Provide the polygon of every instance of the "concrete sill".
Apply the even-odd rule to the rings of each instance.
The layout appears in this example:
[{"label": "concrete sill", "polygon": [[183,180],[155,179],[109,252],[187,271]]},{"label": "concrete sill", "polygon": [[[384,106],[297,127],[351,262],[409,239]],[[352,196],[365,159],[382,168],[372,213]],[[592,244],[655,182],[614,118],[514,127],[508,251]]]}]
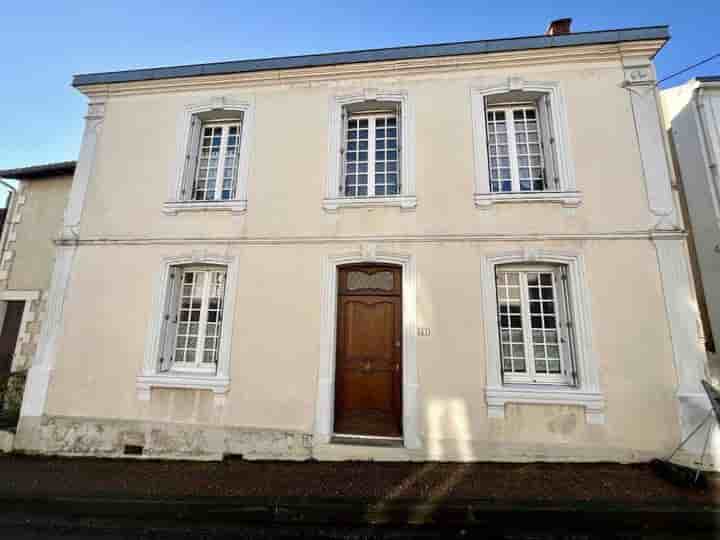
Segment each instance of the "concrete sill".
[{"label": "concrete sill", "polygon": [[180,213],[191,212],[224,212],[234,214],[241,214],[247,211],[247,200],[232,200],[230,201],[168,201],[163,204],[163,213],[167,215],[176,215]]},{"label": "concrete sill", "polygon": [[474,193],[474,200],[475,206],[481,209],[490,209],[494,204],[515,203],[550,203],[559,204],[564,207],[573,208],[580,206],[582,203],[582,195],[579,191],[555,192],[545,191],[547,192],[517,192],[495,193]]},{"label": "concrete sill", "polygon": [[170,372],[166,374],[139,375],[136,380],[137,398],[142,401],[149,401],[152,388],[161,388],[203,390],[211,391],[218,397],[223,396],[229,390],[230,378],[196,374],[182,374]]},{"label": "concrete sill", "polygon": [[399,207],[403,209],[414,209],[417,205],[417,198],[413,195],[395,195],[397,196],[375,197],[349,197],[327,198],[323,199],[323,208],[329,212],[334,212],[343,208],[370,208],[393,207]]}]

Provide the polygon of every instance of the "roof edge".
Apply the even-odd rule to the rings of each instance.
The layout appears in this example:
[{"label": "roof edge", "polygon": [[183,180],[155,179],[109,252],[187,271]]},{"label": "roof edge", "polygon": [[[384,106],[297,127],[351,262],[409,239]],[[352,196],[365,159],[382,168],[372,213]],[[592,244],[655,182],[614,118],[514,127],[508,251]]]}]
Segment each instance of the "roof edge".
[{"label": "roof edge", "polygon": [[75,170],[77,161],[66,161],[64,162],[58,162],[12,169],[0,170],[0,178],[23,180],[34,179],[73,174]]},{"label": "roof edge", "polygon": [[491,53],[550,48],[618,43],[622,42],[652,40],[670,40],[669,27],[665,25],[570,33],[550,36],[544,35],[422,45],[313,54],[174,66],[81,74],[74,74],[72,84],[75,88],[97,84],[125,83],[167,79],[255,72],[271,70],[294,69],[329,66],[334,65],[415,59],[433,57]]}]

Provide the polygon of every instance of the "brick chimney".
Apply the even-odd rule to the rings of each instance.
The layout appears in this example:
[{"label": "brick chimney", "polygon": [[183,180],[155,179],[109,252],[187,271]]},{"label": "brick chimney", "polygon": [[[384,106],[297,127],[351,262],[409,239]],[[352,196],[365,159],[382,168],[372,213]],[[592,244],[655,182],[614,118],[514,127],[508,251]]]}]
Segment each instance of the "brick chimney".
[{"label": "brick chimney", "polygon": [[551,21],[546,30],[545,35],[549,36],[567,34],[571,33],[571,28],[572,18],[562,18]]}]

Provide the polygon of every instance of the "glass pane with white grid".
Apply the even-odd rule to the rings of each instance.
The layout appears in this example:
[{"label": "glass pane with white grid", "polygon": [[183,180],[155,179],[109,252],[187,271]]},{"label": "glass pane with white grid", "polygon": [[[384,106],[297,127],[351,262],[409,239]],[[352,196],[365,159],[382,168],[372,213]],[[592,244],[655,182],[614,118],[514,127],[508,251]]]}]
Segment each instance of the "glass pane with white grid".
[{"label": "glass pane with white grid", "polygon": [[363,197],[368,196],[369,155],[370,133],[368,118],[356,118],[352,117],[347,120],[345,159],[345,196],[352,197]]},{"label": "glass pane with white grid", "polygon": [[225,269],[195,268],[184,268],[181,276],[177,320],[178,324],[173,359],[173,367],[181,369],[201,368],[206,370],[217,363],[221,336],[226,273]]},{"label": "glass pane with white grid", "polygon": [[514,105],[516,106],[494,107],[487,111],[487,125],[490,183],[490,192],[531,191],[542,191],[546,189],[546,184],[540,132],[536,107],[528,105]]},{"label": "glass pane with white grid", "polygon": [[202,361],[205,363],[217,364],[221,334],[223,307],[225,284],[225,272],[219,271],[209,272],[209,286],[207,318],[205,328],[204,348]]},{"label": "glass pane with white grid", "polygon": [[395,195],[398,193],[398,138],[397,119],[395,115],[389,116],[374,116],[375,130],[375,196]]},{"label": "glass pane with white grid", "polygon": [[543,191],[545,187],[542,152],[540,142],[540,134],[538,126],[537,112],[535,108],[523,107],[513,109],[513,125],[515,134],[516,154],[520,191]]},{"label": "glass pane with white grid", "polygon": [[555,274],[551,272],[527,272],[526,275],[530,318],[531,322],[535,373],[557,374],[561,373],[561,366],[558,325],[558,319],[555,289]]},{"label": "glass pane with white grid", "polygon": [[500,333],[501,351],[503,371],[510,373],[526,373],[525,344],[521,308],[521,293],[519,276],[518,272],[498,272],[496,278],[498,302],[498,316]]},{"label": "glass pane with white grid", "polygon": [[373,114],[371,115],[352,115],[347,118],[345,125],[344,172],[344,182],[343,195],[349,197],[366,197],[396,195],[400,193],[399,162],[399,130],[397,114]]},{"label": "glass pane with white grid", "polygon": [[498,268],[496,272],[496,280],[502,368],[505,382],[527,382],[568,383],[561,344],[562,341],[558,308],[558,271],[554,268],[524,269]]},{"label": "glass pane with white grid", "polygon": [[512,191],[512,176],[510,164],[510,155],[508,141],[508,129],[506,120],[505,111],[499,110],[490,110],[488,113],[488,140],[490,175],[490,188],[492,192],[503,192]]},{"label": "glass pane with white grid", "polygon": [[202,126],[197,169],[192,195],[193,200],[209,201],[214,200],[231,200],[235,195],[237,172],[237,168],[240,140],[240,123],[205,124]]},{"label": "glass pane with white grid", "polygon": [[175,352],[173,360],[175,364],[195,363],[197,350],[204,289],[204,282],[205,276],[203,272],[186,271],[182,273],[179,305],[178,322]]}]

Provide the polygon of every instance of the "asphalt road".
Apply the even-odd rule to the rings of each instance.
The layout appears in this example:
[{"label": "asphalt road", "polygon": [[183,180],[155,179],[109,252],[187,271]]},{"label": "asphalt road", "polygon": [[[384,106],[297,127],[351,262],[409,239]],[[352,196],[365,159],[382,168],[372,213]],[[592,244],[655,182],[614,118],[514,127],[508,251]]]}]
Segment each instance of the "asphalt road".
[{"label": "asphalt road", "polygon": [[322,525],[283,525],[273,526],[244,524],[197,524],[162,522],[149,522],[127,518],[100,519],[27,512],[0,513],[0,538],[4,540],[76,539],[144,539],[163,540],[186,539],[295,539],[299,538],[368,540],[383,539],[401,540],[414,538],[423,539],[463,540],[473,538],[508,540],[649,540],[720,538],[719,532],[693,530],[668,532],[658,530],[648,523],[649,529],[602,531],[585,530],[581,527],[565,528],[561,522],[555,527],[534,528],[531,523],[509,523],[505,526],[489,524],[478,527],[341,527]]}]

